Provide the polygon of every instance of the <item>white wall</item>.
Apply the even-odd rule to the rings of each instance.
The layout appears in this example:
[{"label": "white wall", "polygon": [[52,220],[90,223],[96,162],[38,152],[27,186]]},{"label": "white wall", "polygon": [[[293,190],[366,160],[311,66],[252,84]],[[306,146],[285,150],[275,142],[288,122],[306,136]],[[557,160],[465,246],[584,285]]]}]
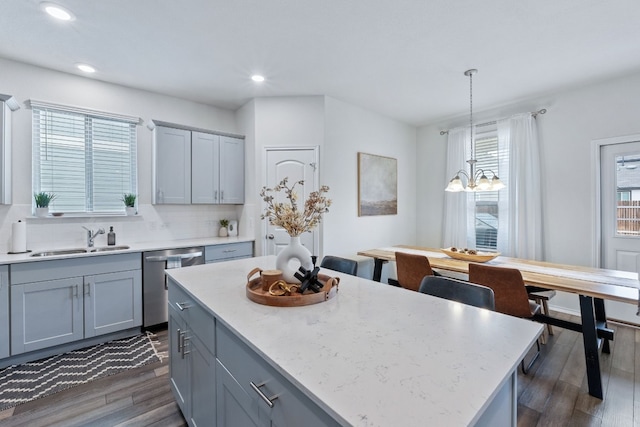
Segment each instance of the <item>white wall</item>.
[{"label": "white wall", "polygon": [[[640,73],[616,79],[558,93],[480,113],[478,122],[503,117],[509,114],[546,108],[548,113],[538,117],[538,126],[541,142],[541,158],[543,178],[543,225],[544,259],[551,262],[587,266],[593,266],[593,247],[595,228],[595,215],[592,204],[596,189],[592,177],[591,140],[640,133]],[[440,247],[442,240],[441,232],[443,213],[444,188],[446,184],[444,165],[446,154],[446,136],[440,136],[438,131],[457,125],[463,125],[466,117],[441,123],[419,129],[417,157],[419,162],[429,165],[429,171],[419,168],[418,175],[418,194],[422,195],[417,208],[419,218],[429,218],[418,223],[418,243],[425,246]],[[551,304],[578,310],[577,297],[562,295],[553,299]]]},{"label": "white wall", "polygon": [[[324,254],[343,256],[354,255],[360,250],[389,246],[397,244],[416,244],[416,131],[414,127],[327,96],[325,104],[326,130],[325,142],[321,162],[323,182],[331,187],[332,208],[325,218],[325,231]],[[397,159],[398,175],[398,215],[368,216],[358,217],[358,199],[357,152],[363,152]]]},{"label": "white wall", "polygon": [[[242,133],[246,134],[248,141],[253,131],[255,138],[255,180],[247,194],[255,205],[252,212],[257,225],[255,231],[257,252],[261,253],[264,224],[259,218],[262,207],[257,190],[264,185],[264,147],[300,146],[320,146],[320,183],[330,186],[329,196],[333,202],[330,212],[324,216],[321,228],[321,253],[342,256],[354,256],[359,250],[402,243],[409,244],[415,243],[416,205],[416,174],[415,151],[416,131],[413,127],[332,98],[321,96],[256,98],[238,110],[238,122]],[[398,158],[398,215],[363,217],[357,216],[357,155],[358,151]]]},{"label": "white wall", "polygon": [[[85,244],[85,234],[80,225],[94,228],[114,225],[118,243],[215,236],[219,227],[217,221],[221,218],[237,219],[241,211],[235,207],[193,206],[151,206],[151,150],[152,132],[143,125],[138,127],[138,187],[140,215],[136,217],[31,219],[31,110],[24,106],[25,101],[33,99],[141,117],[145,122],[153,119],[231,133],[238,133],[234,112],[188,101],[107,83],[85,77],[57,72],[8,60],[0,59],[0,93],[12,95],[22,104],[22,108],[12,114],[13,180],[13,205],[0,206],[0,251],[5,252],[9,250],[11,223],[27,217],[28,249],[41,249]],[[98,236],[97,245],[106,244],[106,236]]]}]

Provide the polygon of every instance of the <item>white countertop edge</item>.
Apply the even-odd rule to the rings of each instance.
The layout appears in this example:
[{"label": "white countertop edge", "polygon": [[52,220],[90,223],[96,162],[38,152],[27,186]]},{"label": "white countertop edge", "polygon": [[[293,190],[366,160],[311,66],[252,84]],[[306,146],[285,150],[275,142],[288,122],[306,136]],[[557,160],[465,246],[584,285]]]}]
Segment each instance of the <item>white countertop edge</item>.
[{"label": "white countertop edge", "polygon": [[125,240],[118,240],[116,246],[129,246],[129,249],[110,251],[58,255],[42,257],[32,256],[35,253],[54,250],[77,249],[83,249],[88,250],[96,248],[108,247],[104,245],[97,245],[93,248],[78,246],[64,246],[49,248],[42,248],[31,250],[31,252],[15,254],[4,253],[0,254],[0,264],[4,265],[28,262],[33,262],[95,256],[99,256],[141,252],[192,247],[218,245],[243,242],[252,242],[256,239],[252,237],[207,237],[203,238],[178,239],[174,240],[141,242],[129,243]]}]

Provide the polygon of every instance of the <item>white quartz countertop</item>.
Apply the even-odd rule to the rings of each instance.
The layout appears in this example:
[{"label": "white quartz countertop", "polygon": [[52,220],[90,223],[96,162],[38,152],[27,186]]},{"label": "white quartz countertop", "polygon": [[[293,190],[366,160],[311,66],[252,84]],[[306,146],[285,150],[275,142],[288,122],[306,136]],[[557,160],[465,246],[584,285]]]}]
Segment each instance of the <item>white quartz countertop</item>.
[{"label": "white quartz countertop", "polygon": [[[119,239],[117,246],[129,245],[129,249],[113,251],[107,251],[90,253],[70,254],[41,257],[30,256],[34,253],[52,250],[60,250],[81,248],[79,246],[67,247],[66,246],[36,249],[28,253],[13,254],[3,253],[0,254],[0,264],[11,264],[16,263],[65,259],[70,258],[94,256],[100,256],[127,253],[131,253],[157,250],[205,246],[254,241],[253,237],[209,237],[205,238],[183,239],[161,241],[157,241],[130,243],[125,240],[121,241]],[[104,247],[104,245],[96,245],[96,247]]]},{"label": "white quartz countertop", "polygon": [[253,268],[274,269],[275,256],[249,259],[168,270],[169,275],[277,370],[342,424],[358,426],[462,426],[474,424],[502,385],[509,380],[520,361],[542,330],[541,324],[441,299],[376,282],[323,269],[323,273],[341,277],[338,294],[326,302],[310,306],[285,308],[260,305],[249,300],[245,293],[248,272]]}]

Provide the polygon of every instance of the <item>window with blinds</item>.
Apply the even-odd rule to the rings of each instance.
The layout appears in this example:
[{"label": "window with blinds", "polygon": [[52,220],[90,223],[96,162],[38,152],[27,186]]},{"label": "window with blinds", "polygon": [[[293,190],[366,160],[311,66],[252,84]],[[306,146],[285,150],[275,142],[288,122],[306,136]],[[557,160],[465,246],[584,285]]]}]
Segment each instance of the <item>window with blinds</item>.
[{"label": "window with blinds", "polygon": [[137,119],[129,117],[72,108],[59,107],[31,101],[33,126],[33,192],[51,192],[56,196],[49,206],[52,212],[79,213],[118,213],[126,211],[122,198],[124,193],[137,194],[136,169],[136,129]]},{"label": "window with blinds", "polygon": [[[499,195],[505,192],[492,191],[487,192],[479,192],[475,193],[475,223],[476,245],[478,249],[493,251],[497,250],[498,216],[499,218],[498,207]],[[498,145],[497,130],[491,129],[484,132],[476,134],[475,145],[476,158],[477,162],[476,169],[490,170],[495,171],[500,177],[499,164],[500,156],[506,153],[499,153]],[[490,180],[492,175],[487,172],[487,175]]]}]

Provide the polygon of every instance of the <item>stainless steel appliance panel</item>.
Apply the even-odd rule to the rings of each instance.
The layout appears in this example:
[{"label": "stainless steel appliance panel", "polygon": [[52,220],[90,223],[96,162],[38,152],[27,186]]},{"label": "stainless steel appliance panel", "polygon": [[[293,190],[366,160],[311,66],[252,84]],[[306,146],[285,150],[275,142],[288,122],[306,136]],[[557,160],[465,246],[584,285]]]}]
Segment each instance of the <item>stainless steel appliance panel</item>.
[{"label": "stainless steel appliance panel", "polygon": [[143,326],[148,327],[166,322],[168,321],[167,296],[167,279],[165,273],[165,269],[179,268],[202,264],[204,263],[204,247],[194,247],[192,248],[185,248],[146,252],[143,253]]}]

